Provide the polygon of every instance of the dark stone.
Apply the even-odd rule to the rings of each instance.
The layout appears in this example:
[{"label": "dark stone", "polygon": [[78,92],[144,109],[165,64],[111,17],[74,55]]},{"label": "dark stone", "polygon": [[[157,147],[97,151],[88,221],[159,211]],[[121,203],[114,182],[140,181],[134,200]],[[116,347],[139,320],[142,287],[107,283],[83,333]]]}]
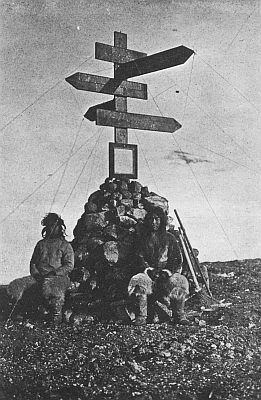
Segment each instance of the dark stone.
[{"label": "dark stone", "polygon": [[141,188],[141,191],[142,197],[146,197],[149,196],[150,193],[148,188],[149,187],[145,186]]},{"label": "dark stone", "polygon": [[129,190],[133,193],[136,192],[141,192],[142,188],[142,185],[137,181],[132,181],[129,186]]},{"label": "dark stone", "polygon": [[108,226],[105,228],[104,228],[103,232],[109,239],[109,240],[113,238],[113,239],[117,239],[118,237],[118,232],[117,225],[113,224],[113,225]]},{"label": "dark stone", "polygon": [[84,214],[82,217],[83,221],[86,231],[98,230],[103,228],[107,226],[108,225],[108,221],[110,217],[109,213],[105,211],[103,212],[96,213],[90,214]]},{"label": "dark stone", "polygon": [[132,197],[132,193],[129,191],[123,191],[121,192],[122,194],[123,199],[131,199]]},{"label": "dark stone", "polygon": [[121,181],[118,185],[118,190],[122,193],[126,191],[128,191],[128,184],[127,182],[123,180],[124,181]]}]

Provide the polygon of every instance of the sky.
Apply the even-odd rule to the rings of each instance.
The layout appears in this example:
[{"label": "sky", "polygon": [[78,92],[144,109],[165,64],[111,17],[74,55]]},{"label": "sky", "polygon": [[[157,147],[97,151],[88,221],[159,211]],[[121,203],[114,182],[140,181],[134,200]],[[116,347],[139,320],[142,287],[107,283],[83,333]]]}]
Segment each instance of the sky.
[{"label": "sky", "polygon": [[94,59],[94,42],[113,45],[114,31],[127,33],[128,49],[144,52],[149,55],[182,45],[194,50],[195,54],[183,65],[129,79],[148,84],[148,100],[128,99],[128,112],[140,113],[175,118],[183,127],[173,134],[160,132],[129,130],[129,143],[138,145],[138,182],[169,200],[170,215],[174,217],[173,209],[177,209],[192,245],[200,250],[200,261],[223,261],[261,257],[261,141],[260,130],[261,90],[260,69],[261,53],[259,0],[232,1],[117,0],[104,1],[94,0],[1,0],[0,78],[1,94],[0,142],[1,146],[1,204],[0,208],[1,252],[0,283],[8,283],[12,280],[29,274],[29,262],[36,242],[41,239],[41,219],[48,211],[56,212],[64,218],[67,227],[68,241],[73,239],[73,229],[84,210],[84,206],[90,194],[98,189],[108,175],[108,143],[114,141],[114,128],[98,126],[83,117],[88,108],[101,102],[111,100],[113,96],[76,90],[66,82],[65,78],[77,72],[113,77],[113,63]]}]

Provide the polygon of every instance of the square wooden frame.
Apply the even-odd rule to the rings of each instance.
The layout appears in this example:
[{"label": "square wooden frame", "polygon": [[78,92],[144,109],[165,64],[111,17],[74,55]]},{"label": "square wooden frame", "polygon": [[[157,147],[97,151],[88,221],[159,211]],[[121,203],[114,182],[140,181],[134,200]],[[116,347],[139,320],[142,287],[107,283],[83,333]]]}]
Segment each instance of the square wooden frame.
[{"label": "square wooden frame", "polygon": [[[137,179],[138,170],[137,153],[137,145],[128,144],[120,143],[114,143],[110,142],[109,145],[109,177],[112,178],[122,179],[123,178]],[[122,149],[131,150],[132,152],[132,167],[133,173],[124,173],[124,171],[121,173],[116,173],[115,168],[115,149]]]}]

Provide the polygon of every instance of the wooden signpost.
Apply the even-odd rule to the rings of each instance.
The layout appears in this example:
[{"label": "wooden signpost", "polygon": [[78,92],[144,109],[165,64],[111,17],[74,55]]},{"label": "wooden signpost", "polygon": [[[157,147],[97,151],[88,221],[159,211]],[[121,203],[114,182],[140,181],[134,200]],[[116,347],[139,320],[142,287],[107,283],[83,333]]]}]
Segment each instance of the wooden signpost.
[{"label": "wooden signpost", "polygon": [[[137,179],[137,145],[128,145],[128,128],[135,129],[168,132],[172,133],[182,127],[175,119],[141,114],[127,113],[127,98],[129,97],[138,99],[147,100],[147,85],[140,83],[126,80],[129,78],[138,76],[183,64],[187,61],[194,51],[184,46],[181,46],[148,56],[144,53],[127,49],[127,35],[120,32],[114,32],[114,46],[99,43],[95,43],[95,58],[101,60],[114,63],[114,78],[110,78],[102,76],[78,72],[66,78],[66,81],[79,90],[110,94],[114,96],[113,100],[105,102],[89,108],[84,117],[91,121],[95,121],[97,125],[108,126],[114,127],[114,143],[110,143],[109,160],[109,173],[111,178],[124,176]],[[131,153],[131,163],[132,167],[122,172],[115,168],[116,152],[126,151],[126,160]]]},{"label": "wooden signpost", "polygon": [[141,99],[147,99],[147,85],[135,82],[128,81],[124,80],[122,81],[111,78],[83,73],[78,72],[73,75],[67,78],[66,77],[66,81],[76,88],[80,90],[96,92],[121,96],[125,97],[129,97]]}]

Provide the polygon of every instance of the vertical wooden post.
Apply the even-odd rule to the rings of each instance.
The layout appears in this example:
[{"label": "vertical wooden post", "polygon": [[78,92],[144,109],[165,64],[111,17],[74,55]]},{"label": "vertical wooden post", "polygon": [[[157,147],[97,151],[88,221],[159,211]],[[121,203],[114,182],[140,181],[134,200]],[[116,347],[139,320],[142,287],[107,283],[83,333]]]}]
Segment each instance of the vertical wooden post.
[{"label": "vertical wooden post", "polygon": [[[127,128],[116,128],[115,126],[114,131],[114,139],[115,143],[128,143],[128,132]],[[114,46],[119,47],[126,49],[127,49],[127,34],[122,33],[118,32],[114,32]],[[127,97],[114,96],[115,104],[115,111],[126,112],[127,112]],[[117,68],[121,65],[117,63],[114,63],[114,76],[115,78]]]}]

